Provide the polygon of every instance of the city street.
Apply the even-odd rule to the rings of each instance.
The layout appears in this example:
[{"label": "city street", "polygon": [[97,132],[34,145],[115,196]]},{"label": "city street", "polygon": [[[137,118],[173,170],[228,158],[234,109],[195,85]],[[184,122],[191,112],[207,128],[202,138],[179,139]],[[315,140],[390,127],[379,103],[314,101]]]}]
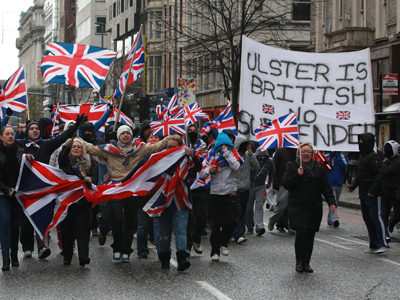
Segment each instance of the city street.
[{"label": "city street", "polygon": [[244,245],[230,244],[228,257],[222,256],[220,262],[212,262],[209,255],[210,248],[208,240],[203,240],[203,255],[192,253],[190,260],[191,266],[185,273],[178,273],[176,268],[175,253],[171,262],[171,270],[161,270],[155,250],[151,251],[148,259],[138,259],[135,249],[130,263],[115,264],[111,261],[112,251],[109,245],[113,239],[109,235],[105,246],[98,246],[97,237],[91,237],[90,253],[91,263],[84,268],[80,268],[75,254],[71,266],[64,266],[56,242],[56,232],[52,232],[51,247],[53,254],[44,261],[40,261],[35,251],[33,258],[22,258],[22,252],[19,253],[21,266],[0,274],[0,299],[399,299],[400,291],[400,232],[395,229],[389,251],[380,255],[365,253],[368,249],[367,232],[359,210],[339,207],[340,225],[339,229],[326,226],[326,215],[327,205],[320,231],[317,233],[311,265],[314,269],[314,274],[296,273],[292,234],[267,231],[264,236],[247,235],[248,240]]}]

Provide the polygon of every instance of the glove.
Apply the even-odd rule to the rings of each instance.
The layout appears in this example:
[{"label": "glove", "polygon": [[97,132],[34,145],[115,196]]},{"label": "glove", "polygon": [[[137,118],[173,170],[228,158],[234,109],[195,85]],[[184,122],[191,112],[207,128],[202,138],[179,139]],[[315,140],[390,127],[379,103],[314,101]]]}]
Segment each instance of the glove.
[{"label": "glove", "polygon": [[54,106],[52,105],[51,104],[48,108],[50,113],[53,113]]},{"label": "glove", "polygon": [[75,122],[75,123],[78,128],[81,127],[82,124],[86,122],[88,121],[86,120],[88,120],[86,115],[82,114],[83,115],[77,115]]},{"label": "glove", "polygon": [[67,139],[67,141],[65,142],[65,146],[69,148],[71,148],[73,143],[73,142],[72,138],[71,138]]},{"label": "glove", "polygon": [[31,154],[27,154],[26,158],[30,161],[34,161],[35,159],[35,157]]},{"label": "glove", "polygon": [[112,111],[114,106],[112,103],[108,103],[108,105],[107,103],[108,109]]},{"label": "glove", "polygon": [[12,116],[13,112],[13,110],[9,107],[7,107],[6,112],[7,117],[8,116]]},{"label": "glove", "polygon": [[7,193],[7,196],[11,198],[12,197],[15,195],[16,191],[14,188],[10,188]]}]

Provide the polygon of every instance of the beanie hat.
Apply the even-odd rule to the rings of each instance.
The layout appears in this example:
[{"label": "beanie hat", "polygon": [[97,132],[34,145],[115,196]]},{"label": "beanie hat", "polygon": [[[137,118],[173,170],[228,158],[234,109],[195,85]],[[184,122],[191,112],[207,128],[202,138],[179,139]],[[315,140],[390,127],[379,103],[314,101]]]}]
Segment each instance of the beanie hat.
[{"label": "beanie hat", "polygon": [[119,127],[117,133],[117,137],[119,140],[119,137],[122,133],[127,131],[128,132],[132,135],[132,131],[130,127],[126,125],[123,125]]}]

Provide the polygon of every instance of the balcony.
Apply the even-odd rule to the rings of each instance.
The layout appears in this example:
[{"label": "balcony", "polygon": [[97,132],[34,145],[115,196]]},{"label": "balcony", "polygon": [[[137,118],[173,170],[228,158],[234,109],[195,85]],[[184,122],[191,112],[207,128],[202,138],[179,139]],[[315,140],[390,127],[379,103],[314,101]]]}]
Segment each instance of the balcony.
[{"label": "balcony", "polygon": [[371,46],[374,41],[374,32],[372,29],[364,27],[349,27],[324,34],[326,38],[326,48],[324,52],[344,52],[361,50]]}]

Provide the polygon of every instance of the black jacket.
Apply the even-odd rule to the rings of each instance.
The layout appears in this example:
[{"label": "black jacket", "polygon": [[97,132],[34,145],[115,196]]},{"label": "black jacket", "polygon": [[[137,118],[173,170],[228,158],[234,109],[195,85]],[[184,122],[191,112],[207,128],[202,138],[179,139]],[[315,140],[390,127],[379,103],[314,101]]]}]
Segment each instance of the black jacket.
[{"label": "black jacket", "polygon": [[[23,149],[19,147],[15,144],[10,148],[5,147],[1,142],[0,145],[0,191],[6,195],[11,187],[15,189],[18,178],[19,171],[23,153],[24,153]],[[11,166],[12,170],[10,170],[10,163],[13,164],[12,159],[9,158],[4,150],[10,150],[15,158],[15,161],[19,162],[15,165]]]},{"label": "black jacket", "polygon": [[392,191],[399,190],[400,188],[400,155],[398,154],[384,160],[382,166],[382,171],[383,189],[386,191]]},{"label": "black jacket", "polygon": [[360,149],[360,157],[358,169],[358,174],[348,187],[349,189],[353,190],[357,187],[359,187],[359,195],[360,199],[367,197],[369,193],[377,197],[382,195],[382,161],[378,154],[373,150],[374,144],[374,135],[370,133],[359,134],[359,141],[361,138],[363,142],[362,149]]},{"label": "black jacket", "polygon": [[296,149],[295,149],[283,147],[282,148],[278,148],[273,157],[274,171],[273,182],[273,186],[274,190],[278,190],[282,183],[283,178],[287,165],[289,161],[295,161],[296,157]]},{"label": "black jacket", "polygon": [[320,226],[323,214],[322,193],[329,206],[334,205],[335,201],[332,188],[330,184],[325,171],[323,167],[313,160],[314,167],[310,172],[301,176],[298,173],[299,163],[295,162],[289,162],[286,169],[283,179],[283,187],[289,191],[289,203],[288,207],[289,213],[289,225],[291,229],[302,228],[307,228],[314,231],[318,231]]}]

